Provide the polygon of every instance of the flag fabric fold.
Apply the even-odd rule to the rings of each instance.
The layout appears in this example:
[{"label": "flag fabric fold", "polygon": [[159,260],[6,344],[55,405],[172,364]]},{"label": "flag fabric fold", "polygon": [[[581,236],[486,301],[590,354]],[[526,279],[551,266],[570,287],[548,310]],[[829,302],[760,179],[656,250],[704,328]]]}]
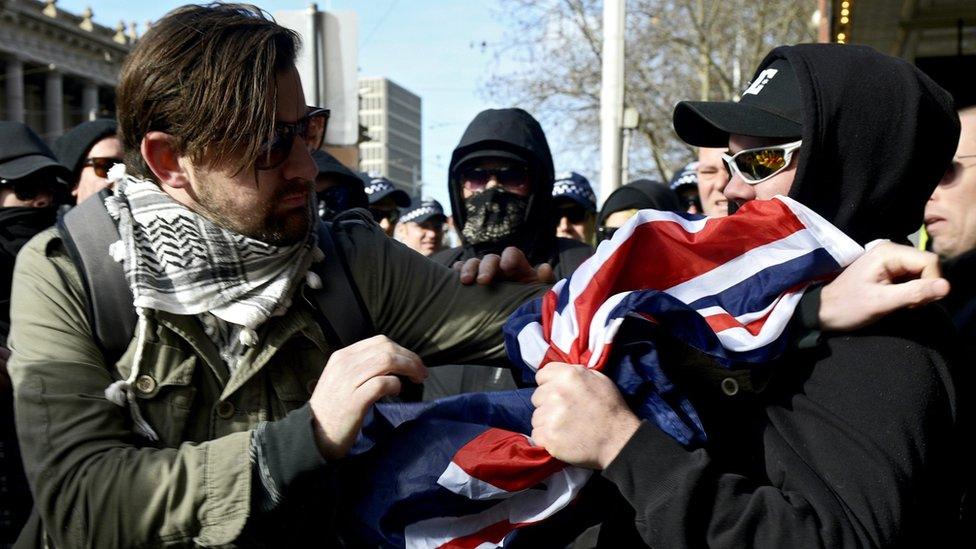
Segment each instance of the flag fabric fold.
[{"label": "flag fabric fold", "polygon": [[[658,360],[653,341],[642,342],[640,356],[613,352],[622,342],[615,340],[625,320],[654,323],[656,328],[706,354],[726,368],[745,368],[776,359],[788,343],[787,326],[804,290],[813,282],[829,279],[864,252],[860,246],[811,210],[787,197],[748,202],[733,216],[718,219],[644,209],[629,221],[569,278],[558,282],[547,294],[520,307],[504,325],[506,347],[517,376],[531,387],[538,369],[553,361],[580,364],[605,372],[618,386],[638,416],[653,422],[682,445],[695,446],[704,443],[707,436],[692,404],[670,380]],[[503,545],[521,528],[552,517],[574,500],[592,472],[560,463],[531,442],[531,388],[513,392],[466,394],[426,404],[376,404],[347,465],[356,469],[345,477],[367,484],[349,486],[349,526],[354,536],[376,544],[399,547],[493,547]]]}]

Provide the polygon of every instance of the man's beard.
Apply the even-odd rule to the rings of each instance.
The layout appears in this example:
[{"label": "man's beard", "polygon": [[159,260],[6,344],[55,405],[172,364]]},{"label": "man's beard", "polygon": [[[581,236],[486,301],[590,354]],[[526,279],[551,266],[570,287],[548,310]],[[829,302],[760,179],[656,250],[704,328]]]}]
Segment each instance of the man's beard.
[{"label": "man's beard", "polygon": [[314,214],[311,199],[314,195],[312,182],[304,183],[310,198],[308,207],[303,209],[290,209],[282,213],[275,212],[281,198],[295,192],[295,185],[303,185],[297,182],[285,187],[264,204],[257,204],[240,209],[229,196],[220,191],[217,185],[201,185],[197,191],[197,211],[216,224],[241,235],[275,245],[288,245],[304,240],[307,235]]}]

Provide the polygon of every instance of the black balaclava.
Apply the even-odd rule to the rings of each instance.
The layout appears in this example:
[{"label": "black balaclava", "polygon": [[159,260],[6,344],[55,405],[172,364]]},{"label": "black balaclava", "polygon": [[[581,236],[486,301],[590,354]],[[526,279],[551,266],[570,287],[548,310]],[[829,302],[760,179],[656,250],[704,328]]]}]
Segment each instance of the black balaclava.
[{"label": "black balaclava", "polygon": [[[538,122],[528,113],[521,109],[482,110],[470,123],[453,153],[449,169],[449,190],[454,220],[460,234],[466,257],[480,257],[488,253],[500,253],[506,246],[518,246],[534,264],[552,260],[556,253],[555,230],[558,221],[554,216],[551,197],[554,178],[554,171],[551,153],[544,133]],[[527,165],[532,187],[531,194],[524,200],[511,193],[489,190],[474,196],[469,204],[465,204],[462,194],[460,177],[462,168],[475,159],[500,158],[523,162]],[[484,220],[495,222],[492,227],[467,231],[470,236],[480,235],[474,243],[466,237],[465,226],[469,218],[469,212],[476,217],[473,222]],[[481,240],[486,236],[500,236],[496,239]]]},{"label": "black balaclava", "polygon": [[680,212],[684,210],[676,193],[662,183],[646,179],[639,179],[621,187],[612,192],[604,203],[597,218],[597,226],[602,227],[609,216],[615,212],[632,209],[653,209],[667,211]]},{"label": "black balaclava", "polygon": [[902,241],[922,225],[924,205],[949,165],[956,149],[960,131],[959,121],[950,95],[915,67],[903,60],[882,54],[866,46],[826,44],[805,44],[775,48],[762,62],[756,74],[778,57],[787,59],[795,71],[804,107],[802,141],[795,179],[789,196],[813,209],[861,244],[880,238]]},{"label": "black balaclava", "polygon": [[316,164],[319,176],[325,175],[334,179],[338,184],[316,194],[318,202],[318,213],[325,221],[331,221],[335,216],[344,211],[355,208],[368,208],[369,204],[364,188],[363,180],[355,173],[344,165],[334,156],[323,150],[316,150],[312,152],[312,157]]},{"label": "black balaclava", "polygon": [[57,212],[56,208],[8,207],[0,208],[0,346],[5,346],[10,326],[9,314],[10,296],[15,259],[19,251],[33,236],[50,227],[55,223]]}]

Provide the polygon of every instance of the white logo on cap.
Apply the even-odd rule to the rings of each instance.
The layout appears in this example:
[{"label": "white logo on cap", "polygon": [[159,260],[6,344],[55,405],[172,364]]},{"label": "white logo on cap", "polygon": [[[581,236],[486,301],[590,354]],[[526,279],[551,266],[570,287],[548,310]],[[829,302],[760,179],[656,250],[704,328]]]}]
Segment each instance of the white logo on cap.
[{"label": "white logo on cap", "polygon": [[776,69],[764,69],[743,93],[742,95],[750,94],[757,95],[772,78],[777,74],[778,70]]}]

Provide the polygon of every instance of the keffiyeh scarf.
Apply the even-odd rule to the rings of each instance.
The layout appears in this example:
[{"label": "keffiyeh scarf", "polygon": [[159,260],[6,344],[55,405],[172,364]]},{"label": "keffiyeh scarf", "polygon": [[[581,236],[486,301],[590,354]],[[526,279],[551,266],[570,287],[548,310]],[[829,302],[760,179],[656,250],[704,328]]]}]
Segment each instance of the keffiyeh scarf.
[{"label": "keffiyeh scarf", "polygon": [[176,314],[193,315],[209,312],[219,319],[244,328],[241,332],[242,343],[253,346],[256,342],[254,331],[271,316],[288,308],[292,292],[306,276],[313,261],[321,259],[315,231],[310,229],[304,241],[283,247],[267,243],[224,229],[172,199],[152,182],[124,175],[117,184],[114,195],[106,199],[106,207],[118,224],[120,240],[110,247],[113,257],[122,263],[135,308],[160,310]]}]

